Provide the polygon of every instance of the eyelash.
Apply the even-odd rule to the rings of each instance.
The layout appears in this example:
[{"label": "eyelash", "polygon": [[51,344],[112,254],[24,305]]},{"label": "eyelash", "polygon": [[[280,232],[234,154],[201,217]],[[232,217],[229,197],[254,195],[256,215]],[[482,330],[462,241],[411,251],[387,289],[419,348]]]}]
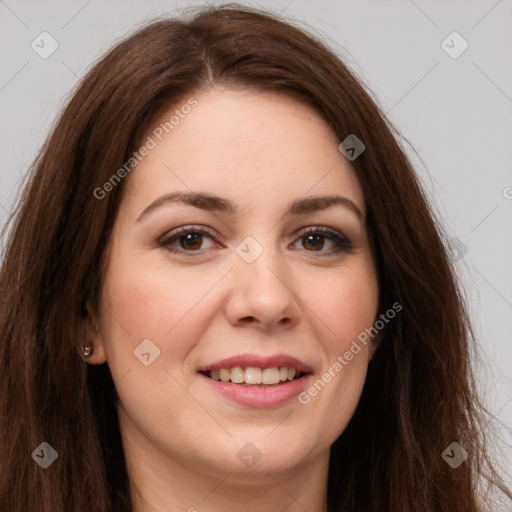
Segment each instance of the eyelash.
[{"label": "eyelash", "polygon": [[[179,228],[161,238],[158,242],[159,246],[165,248],[171,252],[181,254],[192,257],[203,254],[204,250],[187,250],[172,248],[171,244],[183,236],[189,234],[198,234],[208,236],[215,240],[215,234],[207,228],[191,226]],[[302,230],[298,235],[298,240],[308,235],[315,234],[326,235],[328,239],[335,243],[338,248],[328,251],[321,250],[317,251],[307,251],[305,252],[321,253],[336,254],[342,251],[348,251],[354,248],[350,239],[338,232],[329,228],[321,226],[311,226]]]}]

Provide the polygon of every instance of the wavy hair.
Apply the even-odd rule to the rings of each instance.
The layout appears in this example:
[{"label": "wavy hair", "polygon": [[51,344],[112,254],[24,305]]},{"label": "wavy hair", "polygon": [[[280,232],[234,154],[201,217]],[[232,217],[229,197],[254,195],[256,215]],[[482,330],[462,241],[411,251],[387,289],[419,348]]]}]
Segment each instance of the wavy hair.
[{"label": "wavy hair", "polygon": [[[162,113],[186,97],[217,85],[283,93],[313,107],[323,117],[341,141],[355,133],[367,148],[352,164],[364,191],[368,228],[376,260],[381,312],[398,300],[404,310],[387,326],[380,346],[370,365],[360,402],[346,429],[332,445],[328,478],[328,511],[482,512],[490,508],[493,488],[512,499],[488,450],[487,412],[475,386],[473,363],[477,351],[463,295],[447,250],[446,238],[396,131],[363,83],[325,42],[282,17],[236,4],[213,7],[203,7],[190,17],[154,19],[120,42],[101,58],[79,83],[36,158],[9,225],[0,276],[0,508],[13,512],[131,512],[132,506],[115,404],[116,391],[107,365],[84,365],[77,353],[77,344],[84,339],[88,303],[97,312],[104,270],[105,250],[128,176],[99,201],[94,193],[127,161]],[[44,471],[29,456],[45,440],[58,451],[58,460]],[[456,470],[443,460],[442,452],[457,441],[469,456]]]}]

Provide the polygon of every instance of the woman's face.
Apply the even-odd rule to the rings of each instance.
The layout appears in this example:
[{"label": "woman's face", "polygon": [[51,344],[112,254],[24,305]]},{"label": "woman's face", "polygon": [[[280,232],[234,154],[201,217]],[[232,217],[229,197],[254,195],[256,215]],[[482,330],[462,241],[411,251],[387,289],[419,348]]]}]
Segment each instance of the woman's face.
[{"label": "woman's face", "polygon": [[[147,134],[143,142],[150,148],[130,174],[109,244],[97,336],[91,363],[108,362],[119,396],[118,410],[125,445],[175,465],[207,471],[283,471],[320,461],[326,466],[330,444],[342,433],[354,412],[364,383],[374,341],[354,347],[353,341],[376,320],[378,295],[377,279],[365,222],[364,195],[350,163],[338,149],[340,141],[315,111],[284,95],[220,89],[194,95],[193,108],[173,107],[157,124],[167,122],[178,108],[179,116],[167,125]],[[341,197],[329,202],[324,198]]]}]

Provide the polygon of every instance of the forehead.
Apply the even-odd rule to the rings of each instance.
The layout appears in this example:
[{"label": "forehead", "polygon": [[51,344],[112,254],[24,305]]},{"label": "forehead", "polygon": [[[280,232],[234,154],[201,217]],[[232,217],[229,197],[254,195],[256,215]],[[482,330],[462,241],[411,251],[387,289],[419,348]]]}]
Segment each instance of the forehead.
[{"label": "forehead", "polygon": [[[342,193],[349,196],[364,213],[364,197],[355,172],[350,163],[338,150],[339,140],[335,133],[313,108],[281,93],[216,88],[199,94],[194,94],[169,108],[155,123],[144,139],[151,138],[154,146],[140,162],[130,177],[129,194],[140,205],[162,194],[176,191],[207,190],[220,196],[227,196],[238,202],[273,205],[307,195]],[[194,108],[184,108],[192,99],[196,101]]]}]

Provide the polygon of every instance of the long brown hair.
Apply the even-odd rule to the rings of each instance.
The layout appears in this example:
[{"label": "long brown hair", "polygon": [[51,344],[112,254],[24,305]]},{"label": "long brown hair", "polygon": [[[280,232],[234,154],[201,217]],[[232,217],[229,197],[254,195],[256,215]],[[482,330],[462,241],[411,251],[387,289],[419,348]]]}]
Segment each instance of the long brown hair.
[{"label": "long brown hair", "polygon": [[[361,400],[347,428],[332,446],[328,482],[328,511],[480,512],[489,509],[485,488],[500,489],[510,500],[512,495],[500,478],[486,445],[487,413],[477,393],[472,367],[475,351],[467,312],[446,247],[446,239],[393,127],[367,91],[332,50],[299,27],[274,15],[236,4],[203,8],[190,18],[154,20],[111,49],[81,81],[35,161],[32,172],[12,218],[0,276],[0,508],[12,512],[128,512],[132,509],[115,405],[116,391],[107,364],[96,366],[83,364],[76,349],[85,338],[86,303],[98,312],[105,249],[128,175],[99,200],[94,191],[103,186],[129,159],[160,114],[181,100],[217,85],[281,92],[313,106],[342,140],[354,133],[367,149],[352,163],[364,190],[368,227],[377,261],[381,312],[398,300],[404,310],[389,324],[369,370]],[[44,440],[56,450],[59,458],[44,471],[30,456]],[[469,455],[461,465],[453,469],[442,457],[443,450],[456,441]]]}]

